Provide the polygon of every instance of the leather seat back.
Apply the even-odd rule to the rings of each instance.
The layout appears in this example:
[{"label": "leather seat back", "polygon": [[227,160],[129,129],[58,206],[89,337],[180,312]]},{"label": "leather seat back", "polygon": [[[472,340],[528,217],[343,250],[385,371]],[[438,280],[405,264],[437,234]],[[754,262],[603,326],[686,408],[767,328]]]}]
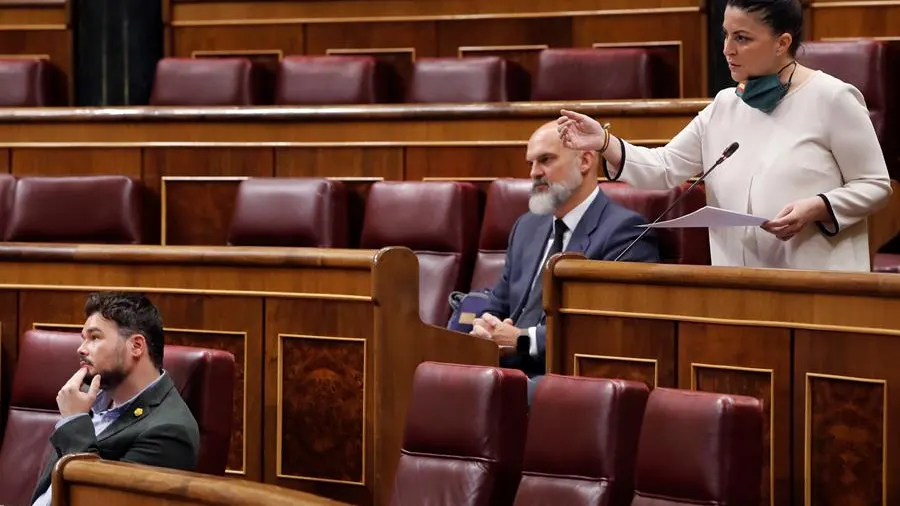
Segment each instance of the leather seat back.
[{"label": "leather seat back", "polygon": [[262,102],[263,91],[261,87],[263,76],[260,69],[247,58],[165,58],[158,61],[150,103],[154,106],[244,106],[257,105]]},{"label": "leather seat back", "polygon": [[231,353],[221,350],[173,345],[165,345],[163,367],[172,378],[181,396],[193,414],[200,432],[200,450],[198,456],[196,472],[215,475],[224,475],[227,463],[231,437],[234,406],[235,358]]},{"label": "leather seat back", "polygon": [[511,231],[517,219],[528,211],[528,203],[532,186],[531,179],[499,179],[492,182],[488,189],[474,270],[471,285],[472,290],[490,288],[499,280],[503,270]]},{"label": "leather seat back", "polygon": [[762,482],[763,428],[763,405],[758,399],[742,396],[660,388],[655,388],[649,397],[640,436],[635,477],[635,493],[632,506],[691,506],[699,504],[726,504],[730,506],[759,506]]},{"label": "leather seat back", "polygon": [[427,323],[445,327],[450,316],[449,293],[455,290],[465,291],[469,287],[477,238],[474,231],[478,230],[480,218],[478,189],[469,183],[447,182],[380,182],[373,185],[368,196],[360,243],[362,249],[377,249],[390,246],[404,246],[416,252],[420,268],[420,316]]},{"label": "leather seat back", "polygon": [[16,182],[12,209],[5,234],[5,241],[36,242],[69,242],[123,244],[141,244],[141,185],[130,178],[123,176],[72,176],[68,177],[23,177]]},{"label": "leather seat back", "polygon": [[267,246],[345,248],[348,244],[348,220],[347,195],[343,183],[322,178],[253,178],[241,182],[238,189],[235,208],[228,235],[228,244],[238,246]]},{"label": "leather seat back", "polygon": [[60,105],[60,100],[54,88],[54,79],[55,69],[49,62],[39,59],[0,59],[0,107],[44,107]]},{"label": "leather seat back", "polygon": [[404,431],[402,449],[390,502],[391,506],[449,505],[460,506],[507,506],[512,504],[519,479],[527,418],[527,378],[520,370],[426,362],[419,365],[415,373]]},{"label": "leather seat back", "polygon": [[[674,229],[656,229],[661,260],[664,263],[707,265],[711,263],[710,256],[708,230],[701,228],[676,228]],[[688,187],[689,183],[667,190],[650,190],[638,189],[622,182],[604,182],[599,187],[609,199],[644,216],[649,223],[667,209]],[[688,214],[701,208],[706,205],[704,188],[701,183],[660,220],[668,220]]]},{"label": "leather seat back", "polygon": [[496,56],[452,58],[421,58],[414,62],[410,86],[406,98],[407,103],[469,103],[504,102],[526,100],[529,94],[528,76],[518,64]]},{"label": "leather seat back", "polygon": [[640,431],[649,392],[646,384],[632,381],[547,375],[537,386],[531,406],[521,481],[514,506],[534,506],[548,504],[562,504],[574,506],[627,506],[632,500],[635,462]]},{"label": "leather seat back", "polygon": [[389,71],[384,63],[371,56],[341,56],[292,56],[284,58],[280,63],[277,74],[275,92],[275,103],[279,105],[328,105],[351,104],[371,104],[389,101]]},{"label": "leather seat back", "polygon": [[541,51],[531,99],[537,101],[592,100],[675,98],[680,95],[677,70],[670,68],[662,50],[642,48],[610,48],[596,49],[575,48],[571,49],[546,49]]}]

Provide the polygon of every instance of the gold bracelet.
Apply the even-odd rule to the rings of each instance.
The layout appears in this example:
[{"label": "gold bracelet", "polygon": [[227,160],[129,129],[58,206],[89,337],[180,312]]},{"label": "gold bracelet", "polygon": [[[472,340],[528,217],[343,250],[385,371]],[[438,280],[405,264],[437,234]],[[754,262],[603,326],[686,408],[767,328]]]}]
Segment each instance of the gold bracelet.
[{"label": "gold bracelet", "polygon": [[610,139],[610,134],[609,130],[610,122],[602,125],[603,130],[604,128],[605,136],[604,143],[601,149],[598,151],[601,155],[604,154],[608,147]]}]

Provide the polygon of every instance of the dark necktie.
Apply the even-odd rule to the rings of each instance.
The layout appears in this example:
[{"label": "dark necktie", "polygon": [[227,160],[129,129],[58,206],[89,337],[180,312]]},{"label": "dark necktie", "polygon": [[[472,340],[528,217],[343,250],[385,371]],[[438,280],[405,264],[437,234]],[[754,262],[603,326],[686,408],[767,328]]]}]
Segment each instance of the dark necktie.
[{"label": "dark necktie", "polygon": [[567,230],[565,223],[560,219],[556,219],[554,223],[553,232],[553,242],[542,263],[538,265],[538,269],[527,301],[520,316],[515,323],[516,327],[523,329],[535,326],[539,324],[543,318],[542,294],[544,267],[546,263],[553,255],[561,252],[563,248],[563,238],[564,234]]}]

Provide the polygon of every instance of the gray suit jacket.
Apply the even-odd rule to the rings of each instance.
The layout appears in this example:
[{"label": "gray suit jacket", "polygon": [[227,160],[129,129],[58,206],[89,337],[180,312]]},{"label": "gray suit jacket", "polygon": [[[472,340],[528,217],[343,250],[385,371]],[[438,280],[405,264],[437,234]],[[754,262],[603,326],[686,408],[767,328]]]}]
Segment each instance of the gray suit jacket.
[{"label": "gray suit jacket", "polygon": [[51,435],[50,441],[53,451],[32,495],[32,503],[50,487],[51,472],[57,461],[64,455],[89,452],[98,454],[102,459],[136,463],[191,471],[195,468],[199,450],[199,430],[195,419],[177,390],[167,372],[158,382],[135,399],[114,423],[110,424],[97,438],[91,416],[80,416],[64,424]]},{"label": "gray suit jacket", "polygon": [[[502,319],[511,318],[515,323],[522,311],[529,295],[532,281],[541,266],[540,261],[548,243],[554,219],[553,215],[537,215],[529,212],[521,216],[514,225],[511,232],[503,271],[500,279],[492,288],[485,311]],[[642,216],[608,199],[601,189],[573,231],[565,251],[583,253],[586,258],[594,260],[613,260],[643,231],[637,226],[647,223]],[[543,374],[545,369],[545,345],[546,327],[542,324],[536,327],[538,359],[522,354],[502,361],[501,366],[521,369],[530,375]],[[655,235],[651,231],[634,245],[620,261],[655,263],[661,261]]]}]

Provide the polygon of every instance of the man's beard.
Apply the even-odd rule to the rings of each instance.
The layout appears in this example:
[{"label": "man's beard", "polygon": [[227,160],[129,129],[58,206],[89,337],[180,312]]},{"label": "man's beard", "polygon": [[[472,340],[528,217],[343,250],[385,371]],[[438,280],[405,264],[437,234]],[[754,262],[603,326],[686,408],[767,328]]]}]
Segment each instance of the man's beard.
[{"label": "man's beard", "polygon": [[[88,372],[83,379],[83,384],[89,386],[90,386],[95,375],[100,375],[100,388],[104,390],[109,390],[114,389],[120,385],[128,375],[124,368],[118,364],[115,368],[101,371],[99,370],[95,373]],[[94,364],[88,364],[92,366]]]},{"label": "man's beard", "polygon": [[[116,388],[123,382],[127,375],[122,369],[118,368],[114,370],[101,371],[98,373],[101,377],[100,382],[100,388],[104,390],[111,390]],[[90,385],[92,380],[95,375],[93,374],[87,374],[84,379],[85,385]]]},{"label": "man's beard", "polygon": [[[569,199],[580,186],[583,180],[583,176],[578,169],[579,165],[577,164],[573,166],[569,176],[564,181],[557,183],[551,183],[544,177],[533,180],[533,186],[531,195],[529,199],[529,209],[532,213],[543,215],[554,213],[559,207]],[[537,187],[541,185],[547,185],[548,189],[542,192],[536,192]]]}]

